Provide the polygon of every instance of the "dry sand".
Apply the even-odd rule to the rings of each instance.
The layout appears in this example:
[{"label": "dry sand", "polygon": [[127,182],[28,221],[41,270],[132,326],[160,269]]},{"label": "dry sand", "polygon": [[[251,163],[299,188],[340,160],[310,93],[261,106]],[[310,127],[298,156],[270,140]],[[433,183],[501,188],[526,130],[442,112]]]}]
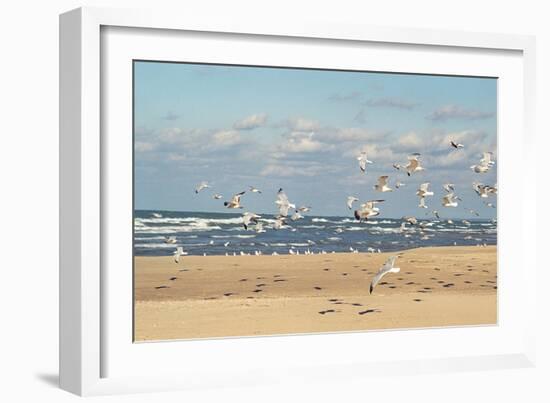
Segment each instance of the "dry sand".
[{"label": "dry sand", "polygon": [[[400,328],[495,324],[497,320],[497,255],[495,246],[482,247],[431,247],[382,254],[349,253],[291,256],[184,256],[177,265],[171,257],[135,257],[135,341],[304,333]],[[368,291],[371,278],[388,257],[396,254],[400,255],[396,264],[402,272],[385,276],[370,296]]]}]

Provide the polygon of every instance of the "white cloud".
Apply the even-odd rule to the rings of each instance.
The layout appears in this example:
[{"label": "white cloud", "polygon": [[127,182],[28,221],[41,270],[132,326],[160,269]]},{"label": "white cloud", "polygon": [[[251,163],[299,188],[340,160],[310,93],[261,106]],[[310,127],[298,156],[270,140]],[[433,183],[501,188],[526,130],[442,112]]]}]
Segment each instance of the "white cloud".
[{"label": "white cloud", "polygon": [[212,141],[213,141],[212,145],[216,147],[222,146],[226,147],[236,145],[242,143],[242,138],[238,131],[232,130],[223,130],[215,133],[212,137]]},{"label": "white cloud", "polygon": [[301,117],[294,117],[296,118],[291,118],[287,120],[286,125],[293,131],[300,131],[304,132],[311,131],[315,131],[319,129],[321,125],[317,121]]},{"label": "white cloud", "polygon": [[156,148],[155,144],[147,142],[136,141],[135,144],[134,148],[136,152],[147,152],[155,150]]},{"label": "white cloud", "polygon": [[394,108],[411,110],[418,105],[418,103],[412,102],[404,99],[398,98],[378,98],[376,99],[371,99],[365,102],[365,105],[371,107],[379,107]]},{"label": "white cloud", "polygon": [[485,112],[472,109],[467,109],[460,106],[454,105],[445,105],[433,111],[430,115],[426,116],[427,119],[435,121],[443,121],[451,119],[474,120],[482,119],[486,119],[495,115],[492,113]]},{"label": "white cloud", "polygon": [[251,130],[265,125],[269,116],[265,113],[258,113],[260,114],[255,114],[245,117],[245,118],[234,123],[233,128],[239,130]]},{"label": "white cloud", "polygon": [[331,146],[316,140],[314,133],[293,132],[285,136],[286,140],[283,144],[280,145],[280,151],[290,153],[308,153],[320,151],[327,150],[331,148]]}]

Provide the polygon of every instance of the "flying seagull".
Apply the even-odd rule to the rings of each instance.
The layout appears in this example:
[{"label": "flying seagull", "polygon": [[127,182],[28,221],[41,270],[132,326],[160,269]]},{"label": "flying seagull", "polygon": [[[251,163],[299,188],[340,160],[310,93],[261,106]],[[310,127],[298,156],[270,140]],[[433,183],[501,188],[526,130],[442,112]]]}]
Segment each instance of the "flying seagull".
[{"label": "flying seagull", "polygon": [[427,196],[432,196],[435,194],[431,191],[429,191],[429,187],[430,183],[428,182],[426,183],[422,183],[416,193],[419,197],[423,198]]},{"label": "flying seagull", "polygon": [[289,209],[295,209],[296,207],[294,204],[290,203],[288,198],[286,194],[284,192],[282,188],[280,188],[277,194],[277,200],[274,202],[278,205],[279,211],[279,215],[285,218],[288,214]]},{"label": "flying seagull", "polygon": [[450,183],[446,183],[443,185],[443,189],[448,193],[452,193],[455,189],[454,188],[454,184]]},{"label": "flying seagull", "polygon": [[377,203],[384,202],[384,200],[371,200],[361,205],[359,209],[354,211],[354,215],[356,219],[360,221],[364,220],[367,221],[371,217],[379,215],[379,208],[375,206]]},{"label": "flying seagull", "polygon": [[300,219],[304,218],[304,216],[300,214],[299,210],[296,210],[294,214],[291,216],[291,220],[294,221],[296,221]]},{"label": "flying seagull", "polygon": [[489,170],[495,163],[492,159],[492,152],[484,152],[482,157],[480,160],[479,164],[475,165],[473,165],[470,167],[474,172],[479,173],[485,173],[489,171]]},{"label": "flying seagull", "polygon": [[374,185],[374,189],[380,192],[390,192],[394,190],[392,188],[388,186],[388,176],[380,176],[378,179],[378,183]]},{"label": "flying seagull", "polygon": [[170,237],[166,237],[164,238],[164,242],[167,244],[173,244],[177,243],[176,237],[172,236]]},{"label": "flying seagull", "polygon": [[359,166],[362,172],[366,172],[366,168],[367,164],[372,164],[372,161],[368,160],[367,157],[367,153],[363,151],[357,158],[357,159],[359,162]]},{"label": "flying seagull", "polygon": [[351,211],[352,207],[352,206],[354,202],[360,200],[356,197],[352,196],[348,196],[346,204]]},{"label": "flying seagull", "polygon": [[176,263],[180,263],[179,262],[180,257],[189,254],[186,252],[184,252],[182,247],[177,247],[176,251],[174,251],[174,260]]},{"label": "flying seagull", "polygon": [[205,181],[203,181],[196,187],[195,192],[197,194],[202,190],[206,188],[210,188],[211,186]]},{"label": "flying seagull", "polygon": [[408,159],[409,160],[408,164],[404,167],[407,172],[407,175],[410,176],[414,173],[417,172],[424,170],[424,169],[420,164],[419,160],[420,154],[416,153],[409,156]]},{"label": "flying seagull", "polygon": [[298,208],[297,211],[304,212],[308,212],[312,209],[311,208],[310,206],[302,206]]},{"label": "flying seagull", "polygon": [[150,215],[154,218],[158,218],[156,219],[161,218],[162,218],[162,215],[158,213],[153,213]]},{"label": "flying seagull", "polygon": [[456,149],[464,148],[464,145],[453,141],[451,139],[450,144],[451,146]]},{"label": "flying seagull", "polygon": [[398,180],[395,184],[395,188],[398,189],[401,187],[406,185],[406,184],[399,181]]},{"label": "flying seagull", "polygon": [[393,256],[389,258],[379,270],[377,274],[373,278],[370,285],[369,293],[371,294],[376,286],[385,275],[389,273],[396,273],[400,272],[400,268],[394,266],[397,256]]},{"label": "flying seagull", "polygon": [[442,200],[442,205],[445,207],[457,207],[458,205],[456,196],[452,193],[449,193],[443,197]]},{"label": "flying seagull", "polygon": [[262,192],[258,189],[252,186],[249,186],[249,188],[250,192],[254,193],[258,193],[261,194]]},{"label": "flying seagull", "polygon": [[257,222],[255,226],[255,231],[258,233],[264,233],[267,231],[263,228],[263,224],[261,222]]},{"label": "flying seagull", "polygon": [[217,194],[215,194],[211,197],[214,197],[212,198],[218,200],[222,198],[223,198],[223,196],[219,194],[215,193]]},{"label": "flying seagull", "polygon": [[244,191],[234,195],[231,200],[232,201],[226,202],[228,201],[224,202],[224,206],[225,206],[228,208],[237,209],[237,208],[241,209],[244,207],[240,205],[240,200],[242,195],[245,194],[245,191]]},{"label": "flying seagull", "polygon": [[417,219],[413,216],[406,216],[402,218],[403,220],[412,225],[416,225],[418,223]]},{"label": "flying seagull", "polygon": [[245,230],[247,230],[249,225],[252,224],[250,223],[257,224],[258,223],[258,219],[262,217],[254,213],[249,212],[245,212],[243,215],[243,225]]}]

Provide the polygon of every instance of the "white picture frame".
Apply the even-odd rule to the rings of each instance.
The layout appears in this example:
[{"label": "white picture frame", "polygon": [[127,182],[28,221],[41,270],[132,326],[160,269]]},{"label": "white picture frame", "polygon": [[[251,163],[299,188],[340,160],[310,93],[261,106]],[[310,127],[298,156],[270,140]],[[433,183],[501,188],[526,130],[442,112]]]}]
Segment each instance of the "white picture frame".
[{"label": "white picture frame", "polygon": [[[106,148],[119,146],[102,136],[115,124],[128,125],[128,119],[112,122],[107,118],[111,112],[105,109],[105,94],[109,93],[112,81],[102,79],[106,43],[102,33],[116,26],[126,37],[139,28],[145,36],[152,32],[161,33],[155,40],[167,42],[159,47],[157,57],[164,57],[162,50],[178,39],[178,33],[192,32],[195,38],[215,33],[217,40],[233,37],[251,38],[255,41],[268,40],[283,47],[292,40],[306,46],[313,41],[335,48],[351,45],[371,44],[380,48],[394,46],[397,52],[411,50],[427,53],[423,72],[438,73],[432,52],[445,52],[449,58],[460,58],[462,51],[482,56],[486,54],[510,54],[509,93],[518,95],[514,104],[499,101],[499,113],[518,105],[523,107],[504,130],[517,129],[516,136],[506,134],[509,150],[515,149],[521,160],[531,155],[535,145],[534,125],[535,55],[535,39],[528,36],[374,27],[337,24],[308,20],[299,25],[283,24],[279,21],[235,19],[213,20],[147,10],[123,10],[96,8],[82,8],[60,15],[60,376],[61,388],[80,395],[88,395],[214,387],[232,385],[242,386],[274,382],[291,382],[296,378],[318,381],[327,380],[326,370],[337,368],[342,377],[354,373],[353,377],[371,375],[523,367],[535,365],[535,308],[535,285],[522,279],[535,275],[535,214],[527,199],[508,199],[514,190],[506,184],[522,179],[524,188],[536,189],[535,176],[521,177],[501,158],[499,177],[500,210],[506,211],[506,200],[520,206],[515,223],[499,216],[499,226],[511,234],[499,234],[499,243],[506,246],[499,249],[499,262],[517,263],[499,287],[499,315],[505,319],[496,327],[473,330],[398,330],[385,333],[377,332],[313,336],[286,336],[163,343],[152,343],[138,351],[133,348],[125,330],[114,330],[114,322],[123,327],[132,319],[118,316],[109,297],[115,279],[106,270],[114,252],[106,240],[105,228],[113,225],[106,214],[111,209],[109,196],[113,189],[110,183],[117,180]],[[475,349],[457,349],[447,354],[444,345],[434,347],[432,353],[399,357],[405,353],[398,348],[388,360],[380,357],[345,359],[346,351],[315,360],[315,337],[326,345],[344,340],[349,345],[384,339],[397,344],[402,338],[415,339],[455,337],[473,341],[482,340]],[[158,376],[130,371],[134,360],[164,368]],[[267,349],[273,353],[259,372],[255,362],[242,358]],[[210,364],[226,357],[242,361],[237,365],[212,367],[200,364],[200,359]],[[515,311],[507,301],[512,292],[522,295],[523,311]],[[303,353],[284,360],[276,361],[284,346]],[[177,349],[186,359],[173,362],[163,358]],[[490,351],[485,349],[492,337],[507,339]],[[474,63],[461,72],[482,72],[483,68]],[[395,67],[402,71],[411,70],[409,64]],[[115,106],[127,112],[127,104],[121,102]],[[120,57],[133,57],[130,51],[126,54],[120,50]],[[513,280],[522,284],[512,290]],[[258,52],[247,60],[260,59]],[[121,305],[122,316],[128,308]],[[117,94],[126,94],[122,88]]]}]

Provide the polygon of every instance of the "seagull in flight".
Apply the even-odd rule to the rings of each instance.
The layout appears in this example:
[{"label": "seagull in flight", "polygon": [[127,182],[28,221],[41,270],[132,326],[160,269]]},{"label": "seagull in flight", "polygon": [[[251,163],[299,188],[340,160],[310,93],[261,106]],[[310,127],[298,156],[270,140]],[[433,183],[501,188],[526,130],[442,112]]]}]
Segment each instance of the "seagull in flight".
[{"label": "seagull in flight", "polygon": [[367,153],[363,151],[360,154],[357,158],[357,159],[359,162],[359,166],[362,172],[366,172],[367,163],[368,164],[372,164],[373,162],[367,159]]},{"label": "seagull in flight", "polygon": [[298,208],[297,211],[302,212],[308,212],[312,209],[311,208],[310,206],[302,206]]},{"label": "seagull in flight", "polygon": [[245,212],[243,215],[243,226],[246,231],[251,224],[251,223],[256,224],[259,222],[257,220],[262,217],[254,213],[249,212]]},{"label": "seagull in flight", "polygon": [[255,226],[255,231],[258,233],[264,233],[267,231],[263,228],[263,224],[261,222],[257,222]]},{"label": "seagull in flight", "polygon": [[237,209],[237,208],[241,209],[244,207],[240,205],[240,202],[241,196],[245,194],[245,191],[242,191],[242,192],[235,194],[229,202],[225,201],[224,204],[227,208]]},{"label": "seagull in flight", "polygon": [[278,217],[273,225],[273,228],[277,230],[283,228],[285,223],[285,217]]},{"label": "seagull in flight", "polygon": [[458,205],[456,196],[452,193],[449,193],[443,197],[442,200],[442,205],[445,207],[457,207]]},{"label": "seagull in flight", "polygon": [[215,193],[217,194],[215,194],[211,197],[213,197],[213,199],[218,200],[223,198],[223,196],[219,194]]},{"label": "seagull in flight", "polygon": [[300,219],[304,218],[304,216],[300,214],[299,210],[296,210],[294,214],[291,216],[291,220],[294,221],[296,221]]},{"label": "seagull in flight", "polygon": [[493,153],[491,152],[484,152],[482,157],[480,160],[479,164],[475,165],[472,165],[470,168],[476,173],[485,173],[489,171],[490,169],[495,163],[492,159]]},{"label": "seagull in flight", "polygon": [[399,181],[398,180],[395,184],[395,188],[398,189],[401,187],[406,185],[406,184]]},{"label": "seagull in flight", "polygon": [[400,272],[400,268],[394,266],[397,256],[393,256],[388,259],[373,278],[370,285],[369,293],[371,294],[376,286],[385,275],[389,273],[396,273]]},{"label": "seagull in flight", "polygon": [[170,237],[166,237],[164,238],[164,242],[167,244],[173,244],[177,243],[176,237],[172,236]]},{"label": "seagull in flight", "polygon": [[154,218],[158,218],[156,219],[161,218],[162,218],[162,215],[158,213],[153,213],[150,215]]},{"label": "seagull in flight", "polygon": [[375,206],[377,203],[384,202],[384,200],[370,200],[365,203],[361,204],[360,208],[354,212],[355,218],[360,221],[364,220],[367,221],[371,217],[379,215],[379,208]]},{"label": "seagull in flight", "polygon": [[429,187],[430,183],[428,182],[426,183],[422,183],[416,193],[419,197],[423,198],[427,196],[432,196],[435,194],[431,191],[429,191]]},{"label": "seagull in flight", "polygon": [[464,148],[464,145],[451,140],[450,143],[450,144],[453,148],[458,149]]},{"label": "seagull in flight", "polygon": [[254,193],[258,193],[261,194],[262,192],[258,189],[252,186],[249,186],[249,188],[250,192]]},{"label": "seagull in flight", "polygon": [[408,159],[409,160],[408,164],[404,167],[407,172],[407,175],[410,176],[414,173],[420,171],[425,170],[420,164],[419,158],[420,154],[416,153],[409,156]]},{"label": "seagull in flight", "polygon": [[296,209],[296,208],[295,204],[290,203],[288,198],[286,194],[284,192],[282,188],[280,188],[277,194],[277,200],[274,202],[278,205],[279,211],[279,215],[283,217],[287,217],[289,209]]},{"label": "seagull in flight", "polygon": [[184,252],[182,247],[177,247],[173,254],[174,254],[174,259],[175,263],[179,263],[179,261],[180,257],[189,254],[186,252]]},{"label": "seagull in flight", "polygon": [[411,225],[415,225],[419,222],[418,221],[414,216],[406,216],[402,218],[402,219]]},{"label": "seagull in flight", "polygon": [[443,189],[448,193],[452,193],[455,189],[454,188],[454,184],[450,183],[446,183],[443,185]]},{"label": "seagull in flight", "polygon": [[352,206],[355,201],[359,201],[359,199],[357,197],[353,196],[348,196],[346,204],[351,211],[352,207]]},{"label": "seagull in flight", "polygon": [[206,188],[211,188],[211,186],[205,181],[203,181],[196,187],[195,192],[197,194],[202,190]]},{"label": "seagull in flight", "polygon": [[374,189],[380,192],[390,192],[394,190],[392,188],[388,186],[388,181],[389,177],[387,176],[380,176],[378,179],[378,183],[374,185]]}]

